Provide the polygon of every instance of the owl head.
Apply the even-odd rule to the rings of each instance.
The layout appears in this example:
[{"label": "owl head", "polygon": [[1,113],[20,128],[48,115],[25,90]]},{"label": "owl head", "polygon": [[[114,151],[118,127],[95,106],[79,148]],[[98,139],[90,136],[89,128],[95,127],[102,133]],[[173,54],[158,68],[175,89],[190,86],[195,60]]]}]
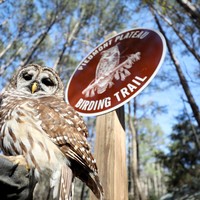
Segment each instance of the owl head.
[{"label": "owl head", "polygon": [[39,65],[35,64],[29,64],[28,66],[22,67],[15,73],[6,89],[7,92],[11,92],[11,93],[28,97],[40,97],[54,95],[58,96],[63,98],[64,94],[64,88],[61,80],[57,73],[52,69],[47,67],[43,67]]}]

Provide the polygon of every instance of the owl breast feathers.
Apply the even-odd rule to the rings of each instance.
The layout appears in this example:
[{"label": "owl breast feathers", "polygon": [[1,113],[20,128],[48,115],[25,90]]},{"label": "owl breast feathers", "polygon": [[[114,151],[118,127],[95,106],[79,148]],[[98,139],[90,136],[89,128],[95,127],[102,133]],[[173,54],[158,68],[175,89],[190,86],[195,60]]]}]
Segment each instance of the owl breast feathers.
[{"label": "owl breast feathers", "polygon": [[0,96],[0,146],[5,155],[23,155],[25,158],[30,168],[34,169],[35,173],[35,177],[39,182],[42,172],[47,169],[51,171],[51,176],[49,179],[50,185],[53,192],[53,198],[58,199],[69,199],[71,194],[71,185],[74,175],[87,184],[89,188],[93,191],[97,198],[102,198],[103,190],[99,180],[96,162],[91,153],[89,145],[86,140],[88,133],[86,126],[83,120],[73,108],[64,101],[64,90],[63,85],[59,77],[51,68],[44,67],[34,64],[26,66],[18,70]]}]

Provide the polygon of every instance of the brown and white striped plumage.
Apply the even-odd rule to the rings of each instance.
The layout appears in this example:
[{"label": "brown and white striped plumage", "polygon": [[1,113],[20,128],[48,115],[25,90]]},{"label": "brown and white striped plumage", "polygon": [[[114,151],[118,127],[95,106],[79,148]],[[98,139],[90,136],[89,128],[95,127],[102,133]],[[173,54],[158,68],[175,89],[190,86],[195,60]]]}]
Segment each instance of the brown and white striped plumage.
[{"label": "brown and white striped plumage", "polygon": [[64,101],[64,90],[62,82],[56,73],[50,68],[44,67],[34,64],[30,64],[18,70],[0,96],[0,146],[5,155],[23,155],[26,159],[30,168],[34,169],[36,179],[39,180],[43,171],[49,169],[52,173],[50,179],[50,184],[53,191],[53,195],[55,199],[68,199],[71,191],[71,183],[74,176],[76,176],[86,183],[98,198],[102,197],[103,190],[99,181],[97,168],[95,160],[92,155],[86,139],[88,132],[84,122],[81,117],[77,114],[73,108]]}]

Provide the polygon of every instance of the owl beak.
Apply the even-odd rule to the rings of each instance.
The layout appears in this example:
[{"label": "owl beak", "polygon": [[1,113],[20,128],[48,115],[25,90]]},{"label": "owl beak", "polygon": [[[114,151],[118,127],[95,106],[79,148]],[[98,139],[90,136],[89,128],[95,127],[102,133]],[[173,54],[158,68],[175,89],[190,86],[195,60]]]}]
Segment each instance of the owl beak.
[{"label": "owl beak", "polygon": [[36,82],[33,82],[31,88],[31,92],[32,94],[36,92],[38,90],[39,86],[40,85]]}]

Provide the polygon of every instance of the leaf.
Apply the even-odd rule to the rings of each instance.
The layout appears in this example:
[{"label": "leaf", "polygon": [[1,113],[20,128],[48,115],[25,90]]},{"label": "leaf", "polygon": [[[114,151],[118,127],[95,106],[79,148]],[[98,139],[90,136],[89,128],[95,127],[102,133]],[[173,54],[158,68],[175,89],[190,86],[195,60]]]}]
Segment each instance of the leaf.
[{"label": "leaf", "polygon": [[123,66],[127,69],[130,69],[132,67],[132,63],[130,64],[128,63]]},{"label": "leaf", "polygon": [[120,71],[116,71],[115,75],[114,76],[116,80],[119,80],[120,79],[119,72]]},{"label": "leaf", "polygon": [[124,81],[126,77],[124,73],[120,73],[121,79],[121,81]]},{"label": "leaf", "polygon": [[132,74],[128,71],[130,70],[124,69],[124,74],[125,72],[126,77],[130,75]]}]

